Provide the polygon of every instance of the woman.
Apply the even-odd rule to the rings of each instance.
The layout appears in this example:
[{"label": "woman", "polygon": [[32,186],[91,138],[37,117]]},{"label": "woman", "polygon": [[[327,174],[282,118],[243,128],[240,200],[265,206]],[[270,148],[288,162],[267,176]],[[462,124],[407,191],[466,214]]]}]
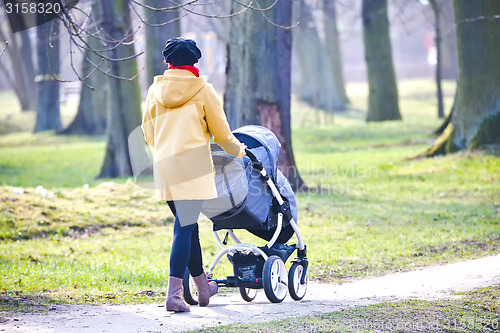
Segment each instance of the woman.
[{"label": "woman", "polygon": [[217,198],[214,176],[214,169],[210,151],[210,135],[227,153],[237,157],[244,156],[245,146],[238,141],[231,132],[220,102],[212,85],[199,76],[199,71],[194,65],[201,57],[201,52],[193,40],[181,38],[169,39],[162,53],[169,68],[162,75],[156,76],[148,91],[147,101],[142,126],[146,142],[154,148],[154,174],[157,199],[168,203],[175,217],[174,234],[170,258],[170,272],[166,305],[167,311],[182,312],[189,311],[189,307],[181,300],[182,279],[187,266],[198,290],[198,301],[200,306],[207,306],[210,298],[218,291],[216,282],[208,283],[203,268],[197,221],[203,200]]}]

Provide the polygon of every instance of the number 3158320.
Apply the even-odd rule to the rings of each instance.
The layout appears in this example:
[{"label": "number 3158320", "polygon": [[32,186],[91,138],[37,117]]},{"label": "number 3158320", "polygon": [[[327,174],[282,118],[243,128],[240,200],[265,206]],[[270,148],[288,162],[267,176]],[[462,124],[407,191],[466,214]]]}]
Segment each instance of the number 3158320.
[{"label": "number 3158320", "polygon": [[15,2],[17,3],[6,2],[5,5],[7,14],[43,14],[57,14],[61,13],[62,9],[61,4],[56,2],[57,3],[43,2],[38,3],[36,2],[21,2],[23,3]]}]

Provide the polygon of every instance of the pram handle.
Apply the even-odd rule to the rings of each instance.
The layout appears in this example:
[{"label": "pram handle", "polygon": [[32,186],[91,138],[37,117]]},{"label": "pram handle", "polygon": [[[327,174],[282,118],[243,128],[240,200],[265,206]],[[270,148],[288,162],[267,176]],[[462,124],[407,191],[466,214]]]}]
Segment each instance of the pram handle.
[{"label": "pram handle", "polygon": [[246,157],[247,155],[253,163],[260,163],[260,162],[254,154],[247,148],[245,148]]},{"label": "pram handle", "polygon": [[245,148],[245,152],[247,157],[251,160],[253,165],[259,170],[262,170],[263,167],[262,164],[254,154],[247,148]]}]

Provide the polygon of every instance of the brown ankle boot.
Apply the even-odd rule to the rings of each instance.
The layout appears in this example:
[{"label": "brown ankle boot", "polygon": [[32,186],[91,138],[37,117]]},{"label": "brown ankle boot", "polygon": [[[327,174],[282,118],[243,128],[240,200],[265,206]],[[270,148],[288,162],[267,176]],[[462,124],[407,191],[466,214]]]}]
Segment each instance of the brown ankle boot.
[{"label": "brown ankle boot", "polygon": [[190,312],[189,308],[183,301],[180,295],[182,291],[182,279],[177,277],[170,276],[168,284],[168,293],[166,303],[166,311],[183,312]]},{"label": "brown ankle boot", "polygon": [[205,273],[203,273],[197,277],[193,277],[194,282],[195,282],[198,293],[198,302],[201,307],[209,305],[209,298],[217,293],[218,289],[218,284],[214,281],[208,283]]}]

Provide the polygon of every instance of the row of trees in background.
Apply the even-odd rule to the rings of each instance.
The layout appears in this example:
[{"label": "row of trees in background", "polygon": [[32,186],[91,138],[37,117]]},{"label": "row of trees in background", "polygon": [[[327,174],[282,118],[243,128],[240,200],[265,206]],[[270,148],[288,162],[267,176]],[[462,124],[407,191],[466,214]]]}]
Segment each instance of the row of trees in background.
[{"label": "row of trees in background", "polygon": [[[79,48],[84,51],[84,62],[79,74],[83,81],[79,110],[74,122],[61,133],[96,134],[107,134],[106,158],[99,176],[106,177],[126,176],[131,174],[126,136],[140,123],[140,93],[138,85],[136,55],[133,46],[133,32],[131,10],[143,9],[146,26],[148,80],[162,71],[160,47],[169,37],[180,35],[179,20],[181,11],[214,18],[229,17],[231,27],[228,46],[227,83],[224,99],[229,121],[233,127],[249,124],[261,124],[273,130],[283,144],[280,166],[296,190],[304,186],[294,162],[291,139],[290,116],[290,80],[292,44],[296,49],[302,70],[301,97],[307,102],[329,111],[345,109],[348,105],[342,74],[339,37],[336,22],[335,1],[318,0],[313,3],[321,9],[321,25],[314,24],[311,1],[301,0],[293,2],[282,0],[264,0],[257,2],[230,1],[230,13],[210,15],[198,12],[198,1],[162,9],[163,0],[92,1],[92,23],[82,28],[68,12],[61,19],[71,34],[84,41]],[[500,120],[499,65],[500,53],[499,28],[500,2],[493,0],[469,1],[453,0],[459,60],[459,77],[455,109],[449,125],[430,155],[499,141]],[[369,86],[369,104],[367,121],[375,121],[401,119],[388,27],[387,0],[362,0],[362,17]],[[38,73],[37,80],[40,92],[56,85],[58,72],[55,57],[50,55],[57,48],[54,22],[37,27],[41,35],[46,28],[45,35],[39,37]],[[36,129],[59,129],[58,116],[48,114],[56,109],[59,98],[48,93],[40,93],[39,98],[39,113]],[[436,41],[439,55],[439,16],[447,0],[432,0],[436,20]],[[6,50],[15,58],[12,42]],[[436,79],[440,79],[440,66],[437,66]],[[17,86],[29,84],[21,79]],[[42,43],[51,46],[44,50]],[[42,100],[52,98],[52,102]]]},{"label": "row of trees in background", "polygon": [[[342,69],[341,49],[336,17],[335,1],[327,0],[294,0],[294,22],[301,22],[293,30],[296,53],[300,62],[301,76],[300,98],[310,104],[328,112],[346,110],[349,102],[346,95]],[[364,0],[362,10],[368,72],[370,84],[370,97],[368,121],[392,120],[401,118],[398,108],[397,88],[395,82],[387,20],[387,0]],[[155,74],[161,72],[161,54],[153,51],[157,44],[153,42],[164,43],[164,36],[180,35],[179,13],[183,6],[169,10],[154,11],[166,2],[155,0],[142,0],[147,12],[146,36],[148,80]],[[70,127],[63,132],[67,134],[99,134],[103,132],[103,126],[94,122],[100,118],[97,114],[88,116],[82,111]],[[93,106],[95,100],[102,107],[105,94],[91,93],[85,88],[82,92],[82,110],[99,110]],[[95,57],[92,51],[86,50],[85,59],[81,71],[85,77],[87,72],[97,73],[88,60],[95,64],[100,62],[99,56]],[[436,31],[439,32],[439,18],[443,7],[449,0],[431,0],[436,16]],[[26,84],[19,82],[20,99],[23,109],[29,109],[28,102],[34,105],[33,98],[25,98],[29,94],[24,93]],[[32,68],[32,60],[23,63],[14,62],[21,71]],[[93,20],[99,21],[99,5],[93,2]],[[88,38],[90,49],[99,48],[98,41],[94,38]],[[33,82],[32,76],[15,74],[14,78],[27,77],[26,82]],[[435,37],[439,55],[441,38],[439,33]],[[438,98],[440,117],[443,113],[442,98]],[[313,18],[313,10],[322,14],[319,20]],[[104,82],[101,78],[95,80],[88,78],[89,86],[93,85],[91,81]],[[442,95],[440,91],[439,78],[438,83],[438,96]],[[23,32],[21,36],[26,39],[27,33]],[[97,27],[88,26],[89,31]],[[14,55],[13,59],[21,59]],[[137,1],[131,1],[137,6]],[[24,48],[28,43],[22,43]],[[440,65],[438,60],[438,70]]]}]

